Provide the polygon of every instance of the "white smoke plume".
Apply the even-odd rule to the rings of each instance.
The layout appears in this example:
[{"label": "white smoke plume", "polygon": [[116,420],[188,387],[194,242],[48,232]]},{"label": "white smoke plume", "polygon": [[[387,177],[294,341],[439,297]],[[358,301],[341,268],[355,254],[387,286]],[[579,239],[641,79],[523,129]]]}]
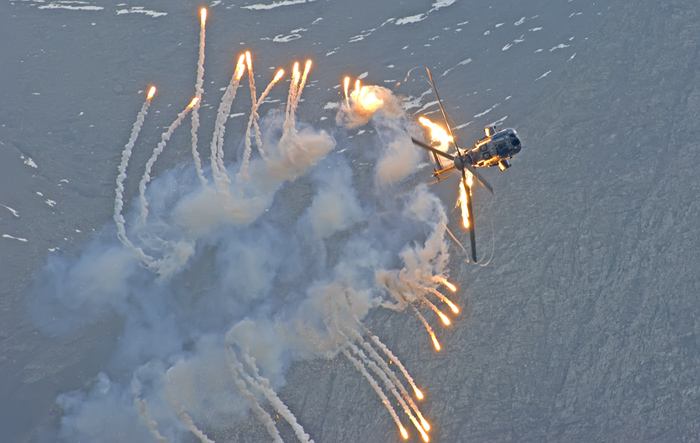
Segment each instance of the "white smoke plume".
[{"label": "white smoke plume", "polygon": [[[338,120],[351,127],[363,122],[372,124],[376,135],[356,145],[343,138],[344,128],[319,129],[296,121],[295,113],[308,71],[292,82],[287,109],[268,109],[260,121],[262,156],[253,151],[247,165],[248,179],[234,180],[242,165],[234,159],[224,164],[222,151],[244,146],[243,135],[229,132],[229,143],[223,141],[225,118],[218,118],[212,139],[210,166],[193,165],[191,161],[146,180],[147,217],[141,217],[146,205],[137,200],[122,214],[124,181],[139,176],[138,165],[127,165],[131,151],[156,146],[156,157],[168,140],[129,140],[127,153],[117,169],[116,225],[107,225],[79,252],[51,256],[34,289],[32,312],[41,328],[49,334],[72,335],[86,325],[120,318],[119,335],[110,359],[91,386],[58,396],[64,415],[54,441],[191,441],[193,434],[203,442],[251,415],[259,418],[270,440],[282,441],[269,412],[273,410],[290,423],[299,441],[313,440],[276,393],[286,384],[285,373],[295,360],[337,357],[341,352],[368,377],[368,367],[402,403],[408,393],[395,374],[387,369],[363,337],[392,359],[390,351],[359,322],[380,305],[400,310],[419,302],[446,273],[449,256],[445,235],[446,210],[437,197],[410,179],[418,164],[417,149],[409,149],[411,124],[388,89],[373,89],[385,104],[371,112],[340,108]],[[357,151],[378,162],[370,178],[355,170],[348,153]],[[418,390],[403,365],[399,366],[410,386]],[[404,408],[413,417],[415,409],[409,401]],[[228,89],[224,101],[235,95]],[[339,144],[345,153],[333,150]]]}]

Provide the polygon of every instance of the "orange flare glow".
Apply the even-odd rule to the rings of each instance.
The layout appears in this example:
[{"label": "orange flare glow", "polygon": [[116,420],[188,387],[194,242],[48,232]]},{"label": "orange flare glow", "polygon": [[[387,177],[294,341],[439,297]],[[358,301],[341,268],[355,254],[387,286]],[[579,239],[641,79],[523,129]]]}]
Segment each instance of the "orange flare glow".
[{"label": "orange flare glow", "polygon": [[418,388],[414,388],[415,394],[418,399],[422,400],[424,397],[423,393]]},{"label": "orange flare glow", "polygon": [[241,54],[241,55],[238,60],[236,67],[236,80],[240,80],[243,75],[245,70],[245,66],[244,62],[246,57],[245,54]]},{"label": "orange flare glow", "polygon": [[441,279],[441,283],[452,291],[452,292],[456,292],[457,288],[455,285],[445,279]]},{"label": "orange flare glow", "polygon": [[457,314],[459,313],[459,310],[457,306],[452,302],[448,299],[445,299],[445,301],[454,313]]},{"label": "orange flare glow", "polygon": [[188,110],[193,108],[198,102],[199,101],[199,97],[194,97],[190,103],[187,107],[186,109]]},{"label": "orange flare glow", "polygon": [[247,67],[250,73],[251,70],[252,72],[252,61],[250,51],[246,51],[245,54],[245,56]]},{"label": "orange flare glow", "polygon": [[400,430],[402,435],[404,439],[408,439],[409,436],[406,430],[402,425],[400,428]]},{"label": "orange flare glow", "polygon": [[299,67],[299,63],[297,62],[294,63],[293,70],[292,83],[295,84],[298,82],[300,76]]},{"label": "orange flare glow", "polygon": [[421,416],[421,423],[423,428],[427,431],[431,430],[430,429],[430,426],[428,422]]},{"label": "orange flare glow", "polygon": [[438,311],[438,314],[445,325],[450,325],[450,321],[448,317],[444,314],[442,312]]},{"label": "orange flare glow", "polygon": [[155,94],[156,92],[156,88],[157,87],[153,86],[149,89],[149,91],[147,95],[147,100],[151,100]]},{"label": "orange flare glow", "polygon": [[440,345],[434,333],[430,332],[431,337],[433,341],[435,347],[437,351],[440,351],[441,349]]},{"label": "orange flare glow", "polygon": [[383,100],[379,98],[367,87],[361,87],[358,93],[355,98],[357,103],[364,109],[368,111],[373,112],[380,108],[384,104]]},{"label": "orange flare glow", "polygon": [[344,91],[346,103],[349,109],[349,99],[348,92],[350,80],[350,77],[345,77],[344,82]]},{"label": "orange flare glow", "polygon": [[467,193],[463,181],[460,181],[460,194],[458,203],[461,207],[462,219],[464,228],[469,228],[469,216],[467,200]]},{"label": "orange flare glow", "polygon": [[360,84],[360,79],[357,79],[355,84],[355,88],[353,92],[353,94],[359,94],[360,88],[361,82]]},{"label": "orange flare glow", "polygon": [[431,131],[431,140],[439,144],[435,147],[443,152],[447,152],[449,143],[454,141],[453,137],[450,136],[445,129],[429,120],[428,118],[421,116],[419,118],[419,122]]},{"label": "orange flare glow", "polygon": [[201,25],[202,27],[205,26],[207,16],[207,12],[206,8],[202,8],[200,11],[201,21]]},{"label": "orange flare glow", "polygon": [[280,69],[277,73],[273,80],[273,82],[275,82],[279,81],[284,74],[284,70],[282,69]]},{"label": "orange flare glow", "polygon": [[306,76],[310,70],[312,64],[312,60],[307,60],[305,66],[304,73]]}]

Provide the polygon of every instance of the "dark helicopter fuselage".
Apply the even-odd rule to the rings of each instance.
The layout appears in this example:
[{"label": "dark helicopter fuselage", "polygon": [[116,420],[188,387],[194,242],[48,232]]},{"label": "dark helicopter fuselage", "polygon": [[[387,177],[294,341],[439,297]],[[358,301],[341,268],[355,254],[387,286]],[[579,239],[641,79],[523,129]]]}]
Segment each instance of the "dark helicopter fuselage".
[{"label": "dark helicopter fuselage", "polygon": [[522,146],[515,130],[511,128],[504,129],[495,133],[494,127],[487,127],[484,129],[486,136],[478,141],[471,150],[461,155],[456,155],[454,159],[454,164],[457,169],[462,170],[465,163],[473,167],[487,167],[498,166],[502,171],[510,167],[508,160],[520,152]]}]

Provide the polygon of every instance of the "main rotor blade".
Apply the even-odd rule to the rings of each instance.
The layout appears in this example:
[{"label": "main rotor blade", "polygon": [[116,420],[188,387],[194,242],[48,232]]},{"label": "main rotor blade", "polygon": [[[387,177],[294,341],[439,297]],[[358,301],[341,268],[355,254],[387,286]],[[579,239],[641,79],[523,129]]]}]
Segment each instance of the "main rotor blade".
[{"label": "main rotor blade", "polygon": [[473,211],[472,206],[472,199],[471,186],[468,185],[466,178],[466,174],[464,170],[462,170],[462,179],[465,191],[467,194],[467,202],[468,220],[470,240],[473,263],[477,263],[476,243],[475,238],[475,228]]},{"label": "main rotor blade", "polygon": [[466,169],[470,170],[469,171],[483,187],[487,190],[492,194],[494,193],[493,189],[489,183],[479,174],[476,171],[472,166],[468,165],[464,165]]},{"label": "main rotor blade", "polygon": [[411,139],[414,144],[427,150],[433,153],[448,159],[454,161],[454,156],[451,155],[441,151],[431,146],[412,137]]},{"label": "main rotor blade", "polygon": [[442,113],[445,124],[449,132],[450,137],[452,137],[452,140],[455,145],[457,151],[461,156],[460,149],[458,146],[454,137],[453,132],[449,123],[447,119],[446,114],[436,87],[430,71],[428,67],[425,68],[427,72],[431,86],[436,96],[440,109]]}]

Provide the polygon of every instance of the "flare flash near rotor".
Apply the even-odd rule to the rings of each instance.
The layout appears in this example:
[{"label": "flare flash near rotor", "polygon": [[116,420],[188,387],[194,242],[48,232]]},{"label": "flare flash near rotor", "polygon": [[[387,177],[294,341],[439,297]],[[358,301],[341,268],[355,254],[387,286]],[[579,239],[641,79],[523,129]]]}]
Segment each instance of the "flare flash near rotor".
[{"label": "flare flash near rotor", "polygon": [[444,152],[447,152],[450,142],[454,142],[454,138],[448,134],[446,130],[426,117],[422,116],[417,120],[424,126],[429,129],[431,134],[431,138],[436,148]]}]

